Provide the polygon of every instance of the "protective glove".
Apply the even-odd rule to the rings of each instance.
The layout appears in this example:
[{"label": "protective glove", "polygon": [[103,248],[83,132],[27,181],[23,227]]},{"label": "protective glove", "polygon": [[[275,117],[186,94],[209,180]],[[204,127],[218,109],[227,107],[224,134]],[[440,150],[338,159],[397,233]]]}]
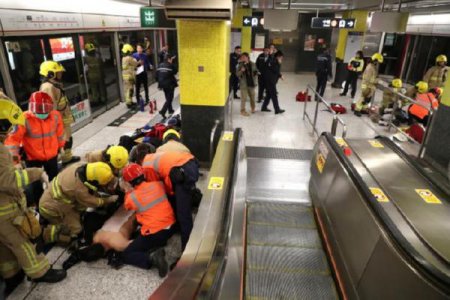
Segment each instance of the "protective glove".
[{"label": "protective glove", "polygon": [[41,182],[44,190],[48,188],[49,186],[49,178],[46,172],[42,169],[43,171],[41,176],[40,179]]}]

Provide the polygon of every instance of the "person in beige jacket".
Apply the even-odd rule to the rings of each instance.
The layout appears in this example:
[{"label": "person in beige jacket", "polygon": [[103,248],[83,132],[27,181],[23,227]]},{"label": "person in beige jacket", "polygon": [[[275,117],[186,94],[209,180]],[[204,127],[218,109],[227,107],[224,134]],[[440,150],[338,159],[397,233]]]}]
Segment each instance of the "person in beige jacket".
[{"label": "person in beige jacket", "polygon": [[423,78],[424,83],[425,82],[429,84],[428,85],[429,89],[438,88],[436,87],[443,88],[444,84],[447,78],[448,69],[447,64],[447,56],[445,55],[440,55],[436,57],[436,65],[430,68],[426,73]]},{"label": "person in beige jacket", "polygon": [[[122,48],[122,52],[124,56],[122,59],[122,77],[124,88],[124,96],[125,102],[128,108],[132,108],[136,103],[132,103],[132,99],[134,92],[134,86],[136,79],[136,69],[139,64],[136,60],[132,55],[134,48],[129,44],[125,44]],[[140,95],[136,95],[137,98]]]},{"label": "person in beige jacket", "polygon": [[165,152],[180,152],[191,153],[191,152],[185,145],[181,143],[181,137],[178,131],[177,131],[173,129],[169,129],[164,133],[163,138],[163,144],[159,147],[157,148],[156,153]]}]

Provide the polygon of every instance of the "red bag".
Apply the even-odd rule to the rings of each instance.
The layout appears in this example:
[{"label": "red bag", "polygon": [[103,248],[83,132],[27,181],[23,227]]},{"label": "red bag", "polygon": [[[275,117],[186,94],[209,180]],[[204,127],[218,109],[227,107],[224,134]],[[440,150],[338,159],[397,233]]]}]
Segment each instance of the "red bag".
[{"label": "red bag", "polygon": [[333,103],[331,103],[331,109],[337,114],[345,114],[346,112],[346,108],[343,106],[339,104]]},{"label": "red bag", "polygon": [[296,96],[296,101],[299,102],[311,101],[311,97],[312,96],[308,95],[308,91],[306,90],[307,91],[302,91],[298,92],[298,94]]},{"label": "red bag", "polygon": [[167,129],[166,125],[165,125],[161,123],[156,123],[150,131],[146,133],[145,137],[154,137],[159,139],[162,140],[164,134]]},{"label": "red bag", "polygon": [[423,126],[419,124],[412,124],[406,131],[406,133],[419,143],[422,144],[423,139],[425,131]]}]

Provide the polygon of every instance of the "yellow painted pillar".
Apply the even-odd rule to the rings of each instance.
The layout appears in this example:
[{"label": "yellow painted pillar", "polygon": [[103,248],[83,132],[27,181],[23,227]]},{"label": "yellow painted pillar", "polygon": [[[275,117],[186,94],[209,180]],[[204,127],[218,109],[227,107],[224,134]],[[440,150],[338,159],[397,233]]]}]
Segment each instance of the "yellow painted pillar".
[{"label": "yellow painted pillar", "polygon": [[340,29],[339,33],[338,42],[336,50],[336,58],[343,60],[345,56],[345,51],[347,40],[348,32],[352,31],[365,33],[367,29],[367,23],[368,11],[356,10],[351,11],[347,11],[343,13],[343,18],[355,18],[356,22],[354,29]]},{"label": "yellow painted pillar", "polygon": [[243,8],[238,8],[235,12],[235,13],[232,20],[232,28],[239,29],[241,30],[241,42],[242,52],[246,52],[250,53],[251,51],[252,28],[253,27],[244,27],[243,24],[243,17],[246,16],[252,16],[252,11],[251,9]]},{"label": "yellow painted pillar", "polygon": [[179,76],[180,98],[182,121],[183,141],[200,161],[209,161],[209,142],[211,130],[215,123],[215,120],[219,120],[221,125],[218,129],[219,133],[223,126],[225,118],[225,107],[228,94],[229,68],[230,22],[224,21],[211,21],[177,20],[178,47],[179,59]]},{"label": "yellow painted pillar", "polygon": [[441,104],[450,107],[450,79],[449,79],[445,81],[444,89],[443,87],[444,91],[443,94],[441,98]]}]

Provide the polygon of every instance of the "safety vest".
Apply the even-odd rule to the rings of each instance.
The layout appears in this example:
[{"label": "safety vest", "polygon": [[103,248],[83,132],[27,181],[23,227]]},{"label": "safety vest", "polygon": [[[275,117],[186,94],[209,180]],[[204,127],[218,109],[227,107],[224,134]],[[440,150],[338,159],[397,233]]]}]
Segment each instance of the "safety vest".
[{"label": "safety vest", "polygon": [[48,161],[58,155],[58,149],[62,148],[65,144],[64,135],[64,129],[61,114],[53,109],[46,120],[42,120],[36,117],[32,112],[28,111],[24,112],[25,122],[25,126],[19,125],[14,127],[13,131],[9,134],[5,142],[6,147],[9,149],[11,154],[18,157],[20,146],[22,146],[26,154],[28,160]]},{"label": "safety vest", "polygon": [[429,112],[425,107],[431,108],[429,107],[431,107],[435,110],[438,108],[439,104],[438,100],[436,99],[432,93],[424,93],[422,94],[417,94],[416,101],[421,104],[423,105],[421,106],[416,104],[412,104],[409,109],[409,113],[414,116],[422,120],[427,116],[428,116]]},{"label": "safety vest", "polygon": [[144,182],[139,185],[131,192],[126,195],[125,202],[124,204],[126,209],[136,211],[136,218],[139,224],[141,224],[141,235],[147,235],[154,234],[164,229],[169,229],[175,222],[175,218],[173,210],[168,200],[163,182],[159,181],[155,181],[153,182]]},{"label": "safety vest", "polygon": [[172,168],[182,166],[195,157],[192,154],[184,152],[157,152],[159,153],[150,154],[146,155],[144,159],[142,164],[147,181],[156,181],[163,180],[168,194],[172,195],[174,194],[170,177],[170,172]]}]

